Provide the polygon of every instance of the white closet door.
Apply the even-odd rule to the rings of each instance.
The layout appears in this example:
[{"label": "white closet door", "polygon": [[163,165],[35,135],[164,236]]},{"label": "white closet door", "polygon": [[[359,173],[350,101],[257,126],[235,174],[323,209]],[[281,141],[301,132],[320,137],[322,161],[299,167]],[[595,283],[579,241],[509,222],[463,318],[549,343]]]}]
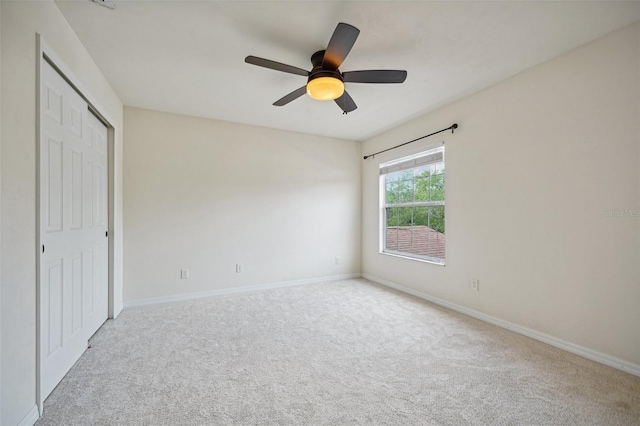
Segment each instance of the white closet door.
[{"label": "white closet door", "polygon": [[84,294],[87,338],[91,337],[107,319],[108,313],[108,240],[107,236],[108,222],[107,153],[107,128],[93,114],[89,113],[83,170],[85,195],[83,222],[85,231],[85,240],[84,244],[85,258]]},{"label": "white closet door", "polygon": [[88,337],[105,321],[107,313],[107,239],[105,235],[107,227],[106,128],[103,133],[104,146],[94,138],[95,118],[89,113],[87,104],[49,64],[43,61],[41,90],[40,197],[40,237],[42,242],[40,264],[40,354],[41,398],[46,398],[86,349]]}]

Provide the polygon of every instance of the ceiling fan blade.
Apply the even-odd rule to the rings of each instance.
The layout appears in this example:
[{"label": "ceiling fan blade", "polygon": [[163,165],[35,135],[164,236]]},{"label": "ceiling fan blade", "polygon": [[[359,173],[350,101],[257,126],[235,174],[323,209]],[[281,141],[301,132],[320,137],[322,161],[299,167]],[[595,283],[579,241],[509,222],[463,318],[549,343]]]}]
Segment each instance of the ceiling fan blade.
[{"label": "ceiling fan blade", "polygon": [[322,67],[323,69],[332,70],[338,69],[352,48],[360,32],[356,27],[345,23],[339,23],[333,33],[325,52]]},{"label": "ceiling fan blade", "polygon": [[298,98],[306,93],[306,85],[288,94],[282,98],[272,104],[275,106],[283,106]]},{"label": "ceiling fan blade", "polygon": [[345,83],[372,83],[376,84],[397,83],[403,83],[407,76],[407,71],[401,70],[366,70],[360,71],[343,72],[343,79]]},{"label": "ceiling fan blade", "polygon": [[357,106],[351,97],[347,92],[348,91],[344,91],[343,95],[335,100],[336,104],[342,109],[345,114],[353,111],[358,108],[357,107]]},{"label": "ceiling fan blade", "polygon": [[288,73],[299,75],[307,77],[309,74],[309,72],[303,69],[274,61],[253,56],[248,56],[245,58],[245,62],[251,64],[275,70]]}]

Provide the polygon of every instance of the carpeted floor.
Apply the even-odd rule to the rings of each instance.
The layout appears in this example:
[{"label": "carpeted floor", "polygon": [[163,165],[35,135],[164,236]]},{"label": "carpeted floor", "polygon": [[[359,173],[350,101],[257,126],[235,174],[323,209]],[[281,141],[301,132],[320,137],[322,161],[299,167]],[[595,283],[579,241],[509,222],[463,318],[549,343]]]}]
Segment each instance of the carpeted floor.
[{"label": "carpeted floor", "polygon": [[126,309],[116,321],[108,321],[92,340],[91,347],[47,399],[43,416],[36,425],[212,425],[216,424],[347,425],[358,424],[477,425],[640,425],[640,378],[609,368],[519,335],[374,284],[358,279]]}]

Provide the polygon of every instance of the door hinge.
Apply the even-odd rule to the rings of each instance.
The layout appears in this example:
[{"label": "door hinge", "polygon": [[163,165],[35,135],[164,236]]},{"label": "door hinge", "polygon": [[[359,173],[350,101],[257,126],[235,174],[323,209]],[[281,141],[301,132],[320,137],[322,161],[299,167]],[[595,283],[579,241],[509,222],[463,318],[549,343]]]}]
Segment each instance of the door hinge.
[{"label": "door hinge", "polygon": [[105,232],[105,237],[108,237],[108,231]]},{"label": "door hinge", "polygon": [[45,245],[42,245],[42,253],[46,252],[45,251]]}]

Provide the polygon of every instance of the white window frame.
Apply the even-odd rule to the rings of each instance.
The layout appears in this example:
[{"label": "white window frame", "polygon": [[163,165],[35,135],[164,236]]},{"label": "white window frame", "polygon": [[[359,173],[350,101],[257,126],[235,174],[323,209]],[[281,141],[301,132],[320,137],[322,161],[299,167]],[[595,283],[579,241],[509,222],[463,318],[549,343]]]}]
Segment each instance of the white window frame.
[{"label": "white window frame", "polygon": [[[386,184],[385,175],[398,171],[414,169],[429,164],[441,164],[446,165],[444,145],[440,145],[436,147],[431,147],[414,154],[389,161],[380,163],[379,188],[380,214],[380,236],[379,253],[381,254],[404,258],[442,266],[445,266],[446,252],[446,230],[445,233],[445,257],[441,259],[417,254],[386,249],[387,245],[387,209],[399,207],[422,207],[445,206],[446,196],[446,189],[445,192],[445,201],[428,201],[387,204]],[[434,159],[434,156],[441,152],[441,159]],[[445,214],[445,231],[446,229],[446,212]]]}]

